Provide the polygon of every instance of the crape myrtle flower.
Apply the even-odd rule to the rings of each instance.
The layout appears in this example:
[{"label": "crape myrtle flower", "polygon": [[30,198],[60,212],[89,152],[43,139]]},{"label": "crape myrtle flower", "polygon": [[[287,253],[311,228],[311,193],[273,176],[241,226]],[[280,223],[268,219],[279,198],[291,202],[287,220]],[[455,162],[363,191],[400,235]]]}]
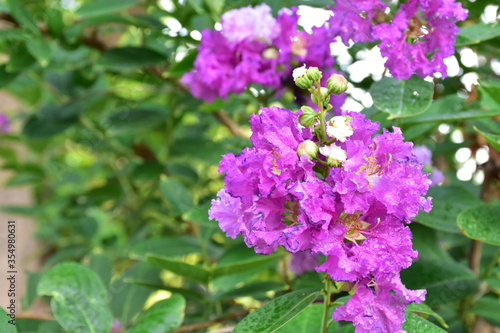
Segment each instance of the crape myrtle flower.
[{"label": "crape myrtle flower", "polygon": [[353,295],[347,303],[334,311],[334,320],[351,320],[356,326],[356,332],[396,332],[401,329],[406,304],[424,300],[425,290],[410,291],[400,282],[400,271],[410,266],[418,253],[412,249],[412,233],[406,225],[420,210],[428,212],[431,208],[430,198],[424,197],[431,182],[423,172],[423,164],[418,161],[409,142],[404,142],[400,129],[396,127],[378,134],[379,124],[365,118],[363,114],[346,111],[327,120],[326,112],[332,109],[324,92],[330,89],[320,87],[321,73],[311,68],[295,72],[295,81],[309,90],[318,105],[318,111],[306,106],[297,112],[278,108],[262,108],[261,113],[251,117],[252,141],[253,147],[244,149],[239,155],[230,154],[224,155],[218,171],[224,174],[225,185],[211,205],[209,217],[218,221],[221,229],[230,237],[242,236],[246,244],[258,253],[269,254],[281,246],[291,253],[324,255],[327,259],[315,269],[328,274],[332,280],[351,286]]},{"label": "crape myrtle flower", "polygon": [[[211,102],[217,98],[227,99],[231,93],[241,94],[250,84],[258,84],[262,86],[279,90],[287,84],[294,68],[301,64],[332,70],[334,59],[330,51],[330,43],[331,37],[328,26],[314,27],[311,34],[299,29],[297,8],[283,9],[279,12],[277,18],[272,17],[270,8],[266,3],[253,8],[250,6],[228,11],[221,16],[221,32],[207,29],[202,32],[202,36],[193,70],[183,76],[181,83],[187,86],[194,96],[207,102]],[[345,100],[345,96],[336,96],[336,105],[342,105]]]},{"label": "crape myrtle flower", "polygon": [[431,173],[430,177],[431,181],[431,186],[437,185],[443,182],[445,178],[442,172],[438,168],[433,166],[432,157],[432,153],[430,149],[425,146],[421,145],[413,147],[413,152],[420,163],[424,164],[425,170]]},{"label": "crape myrtle flower", "polygon": [[444,59],[453,55],[454,51],[455,38],[459,31],[456,22],[465,20],[467,16],[467,10],[463,9],[460,3],[450,0],[410,0],[401,4],[395,14],[390,14],[388,2],[379,0],[339,0],[332,9],[334,16],[329,20],[334,36],[340,36],[344,44],[348,45],[349,41],[360,42],[371,42],[380,41],[379,47],[382,55],[387,58],[386,66],[394,77],[398,79],[407,79],[413,74],[423,77],[440,73],[443,77],[447,76],[446,67]]}]

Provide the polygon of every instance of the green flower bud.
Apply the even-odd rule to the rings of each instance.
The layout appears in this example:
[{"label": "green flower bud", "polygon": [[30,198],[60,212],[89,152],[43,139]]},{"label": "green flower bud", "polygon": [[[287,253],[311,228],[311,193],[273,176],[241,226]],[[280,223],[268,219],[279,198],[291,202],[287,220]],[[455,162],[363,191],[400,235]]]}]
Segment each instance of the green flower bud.
[{"label": "green flower bud", "polygon": [[317,118],[318,114],[315,110],[308,106],[304,106],[300,109],[302,110],[302,115],[299,116],[299,121],[302,126],[307,127],[311,127],[314,123]]},{"label": "green flower bud", "polygon": [[347,81],[344,76],[337,74],[332,74],[328,80],[327,81],[327,87],[329,91],[330,94],[333,94],[338,95],[346,91],[348,87],[348,85]]},{"label": "green flower bud", "polygon": [[305,155],[311,159],[315,159],[317,157],[319,149],[317,145],[313,141],[309,140],[304,140],[306,141],[301,142],[298,147],[297,149],[297,153],[300,157],[301,156]]},{"label": "green flower bud", "polygon": [[322,77],[322,74],[317,67],[310,67],[306,70],[306,74],[309,79],[314,82],[315,82],[319,81]]},{"label": "green flower bud", "polygon": [[[320,88],[321,101],[323,104],[323,106],[326,106],[328,103],[330,99],[330,96],[329,91],[327,88],[323,87]],[[320,101],[318,98],[318,95],[316,91],[311,94],[311,99],[314,104],[319,105]]]},{"label": "green flower bud", "polygon": [[339,167],[343,164],[338,160],[336,159],[331,157],[327,157],[326,160],[326,165],[330,166],[331,167]]},{"label": "green flower bud", "polygon": [[299,88],[304,89],[308,89],[313,87],[312,82],[306,75],[299,77],[295,80],[295,83]]}]

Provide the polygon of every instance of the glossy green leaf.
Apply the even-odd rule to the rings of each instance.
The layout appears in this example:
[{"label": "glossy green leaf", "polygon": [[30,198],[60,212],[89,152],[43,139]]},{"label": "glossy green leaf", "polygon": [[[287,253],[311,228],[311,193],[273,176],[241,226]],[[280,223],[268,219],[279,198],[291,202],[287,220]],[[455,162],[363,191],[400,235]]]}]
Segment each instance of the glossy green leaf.
[{"label": "glossy green leaf", "polygon": [[459,214],[457,220],[458,226],[464,235],[470,238],[486,243],[494,245],[500,245],[500,205],[480,205],[466,210]]},{"label": "glossy green leaf", "polygon": [[26,70],[30,68],[36,61],[36,60],[27,49],[26,44],[22,44],[17,47],[13,48],[10,54],[9,61],[6,66],[6,71],[12,73]]},{"label": "glossy green leaf", "polygon": [[431,316],[435,318],[444,328],[448,328],[448,326],[443,318],[428,306],[427,304],[423,303],[415,304],[417,303],[412,303],[407,306],[406,312],[407,311],[409,311],[420,315]]},{"label": "glossy green leaf", "polygon": [[179,295],[173,295],[168,299],[163,300],[156,303],[140,315],[137,321],[126,333],[168,333],[172,332],[181,325],[184,319],[184,315],[186,304],[185,299]]},{"label": "glossy green leaf", "polygon": [[0,29],[0,40],[25,40],[29,38],[29,34],[27,34],[24,30],[17,28],[6,28],[4,29]]},{"label": "glossy green leaf", "polygon": [[165,121],[167,115],[167,111],[161,109],[149,107],[144,107],[142,108],[116,111],[106,119],[106,125],[112,132],[123,132],[138,131],[157,126]]},{"label": "glossy green leaf", "polygon": [[76,13],[79,17],[86,18],[91,17],[98,16],[129,8],[137,4],[137,0],[107,0],[105,1],[95,0],[85,2],[77,9]]},{"label": "glossy green leaf", "polygon": [[439,186],[431,187],[428,192],[427,195],[433,198],[432,203],[432,210],[428,213],[420,212],[418,216],[414,218],[414,220],[431,228],[447,232],[461,233],[456,224],[458,214],[466,208],[471,207],[480,203],[480,200],[463,187],[451,185],[452,186]]},{"label": "glossy green leaf", "polygon": [[466,296],[476,292],[479,285],[478,279],[468,268],[449,259],[433,259],[429,260],[421,259],[415,262],[407,269],[401,272],[402,282],[410,289],[427,289],[426,300],[427,304],[432,307],[457,301]]},{"label": "glossy green leaf", "polygon": [[477,44],[484,41],[500,36],[500,25],[495,23],[490,24],[480,23],[466,26],[461,28],[459,33],[456,38],[455,47],[459,47],[464,46]]},{"label": "glossy green leaf", "polygon": [[[278,333],[300,333],[321,332],[322,319],[323,315],[323,304],[312,304],[305,309],[292,319],[285,325],[279,329],[274,332]],[[333,327],[330,327],[329,332],[335,332]]]},{"label": "glossy green leaf", "polygon": [[446,331],[429,321],[411,312],[407,311],[405,313],[405,321],[403,324],[403,330],[413,333],[446,333]]},{"label": "glossy green leaf", "polygon": [[166,257],[148,254],[146,257],[147,262],[153,266],[158,268],[167,270],[186,278],[203,283],[208,283],[210,276],[210,272],[200,266],[193,265],[177,260]]},{"label": "glossy green leaf", "polygon": [[389,119],[397,118],[412,117],[424,112],[429,108],[432,102],[433,90],[433,84],[417,76],[413,76],[408,80],[396,80],[395,78],[385,77],[373,84],[369,91],[373,99],[375,106],[382,111],[389,113]]},{"label": "glossy green leaf", "polygon": [[478,133],[482,135],[491,146],[498,151],[500,151],[500,134],[496,134],[484,132],[475,127],[474,128]]},{"label": "glossy green leaf", "polygon": [[496,297],[488,296],[484,296],[476,301],[474,305],[470,311],[475,314],[476,314],[485,319],[495,326],[500,326],[500,316],[499,318],[500,310],[500,300]]},{"label": "glossy green leaf", "polygon": [[134,259],[144,260],[147,254],[150,254],[168,257],[178,257],[193,253],[200,253],[200,246],[196,238],[186,235],[173,237],[165,237],[153,238],[142,241],[134,245],[130,253],[130,257]]},{"label": "glossy green leaf", "polygon": [[173,216],[177,216],[182,214],[192,209],[194,205],[193,198],[190,192],[185,188],[183,184],[173,179],[162,176],[160,182],[160,190],[164,198],[167,202],[169,206],[170,212]]},{"label": "glossy green leaf", "polygon": [[139,280],[144,283],[155,284],[159,284],[162,282],[159,278],[159,270],[145,263],[139,262],[127,269],[119,278],[112,282],[110,287],[111,305],[114,317],[119,319],[122,324],[125,325],[129,324],[143,308],[145,302],[154,290],[149,287],[133,283],[128,281]]},{"label": "glossy green leaf", "polygon": [[49,63],[51,59],[52,55],[52,48],[48,40],[42,37],[37,37],[35,38],[31,38],[27,40],[26,45],[28,50],[31,54],[38,62],[42,67],[46,67]]},{"label": "glossy green leaf", "polygon": [[260,308],[251,313],[242,320],[234,329],[231,333],[249,333],[253,332],[270,333],[275,331],[291,320],[310,305],[319,295],[319,291],[309,290],[303,290],[295,291],[285,294],[270,301]]},{"label": "glossy green leaf", "polygon": [[[11,318],[10,313],[10,309],[8,313],[3,307],[0,307],[0,316],[3,320],[0,320],[0,332],[5,333],[17,333],[16,324],[16,316],[15,311],[19,310],[15,310]],[[15,305],[16,307],[19,305]]]},{"label": "glossy green leaf", "polygon": [[56,319],[67,331],[72,332],[108,333],[111,327],[113,317],[108,304],[108,293],[101,280],[95,273],[88,268],[82,265],[74,263],[62,263],[52,268],[43,275],[38,286],[38,295],[52,296],[51,305],[52,311]]},{"label": "glossy green leaf", "polygon": [[110,258],[104,254],[100,253],[92,253],[88,258],[88,262],[87,266],[91,269],[98,275],[105,286],[109,286],[112,276],[113,264]]},{"label": "glossy green leaf", "polygon": [[142,47],[122,47],[120,48],[114,48],[102,53],[100,58],[97,63],[99,65],[111,70],[115,70],[119,71],[124,70],[134,70],[149,66],[157,65],[166,62],[166,57],[154,50]]}]

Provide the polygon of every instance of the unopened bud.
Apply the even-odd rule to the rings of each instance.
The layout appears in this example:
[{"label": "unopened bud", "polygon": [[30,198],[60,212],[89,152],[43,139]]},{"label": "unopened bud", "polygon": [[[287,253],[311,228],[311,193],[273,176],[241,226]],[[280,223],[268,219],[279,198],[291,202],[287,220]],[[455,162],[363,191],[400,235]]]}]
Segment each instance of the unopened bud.
[{"label": "unopened bud", "polygon": [[318,114],[314,109],[308,106],[302,106],[301,111],[302,109],[302,113],[299,117],[299,121],[302,126],[306,127],[310,127],[313,125],[317,118]]},{"label": "unopened bud", "polygon": [[[323,103],[323,106],[326,106],[328,103],[330,99],[330,96],[328,88],[322,87],[320,89],[321,102]],[[311,95],[311,99],[314,104],[319,105],[320,101],[318,99],[318,94],[315,92],[314,91]]]},{"label": "unopened bud", "polygon": [[310,158],[311,159],[315,159],[317,156],[319,149],[317,145],[313,141],[309,140],[304,140],[306,141],[301,142],[298,147],[297,149],[297,153],[300,157],[304,155]]},{"label": "unopened bud", "polygon": [[327,81],[327,87],[329,91],[330,94],[333,94],[338,95],[346,91],[348,87],[348,83],[344,76],[337,74],[332,74],[328,80]]},{"label": "unopened bud", "polygon": [[302,66],[294,69],[292,73],[293,78],[295,83],[299,88],[303,89],[307,89],[312,88],[312,86],[313,82],[307,77],[306,72],[307,70],[305,65]]},{"label": "unopened bud", "polygon": [[315,82],[319,81],[322,77],[322,74],[317,67],[310,67],[306,70],[306,74],[309,79],[314,82]]}]

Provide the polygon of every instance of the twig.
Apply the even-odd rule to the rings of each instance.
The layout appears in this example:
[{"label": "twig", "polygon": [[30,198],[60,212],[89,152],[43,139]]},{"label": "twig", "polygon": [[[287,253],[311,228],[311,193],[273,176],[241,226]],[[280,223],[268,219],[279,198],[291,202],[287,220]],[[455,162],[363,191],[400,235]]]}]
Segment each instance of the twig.
[{"label": "twig", "polygon": [[214,111],[214,116],[225,126],[226,126],[233,135],[236,136],[242,137],[248,139],[249,135],[242,130],[239,126],[239,125],[234,122],[223,110],[219,110],[215,112]]}]

